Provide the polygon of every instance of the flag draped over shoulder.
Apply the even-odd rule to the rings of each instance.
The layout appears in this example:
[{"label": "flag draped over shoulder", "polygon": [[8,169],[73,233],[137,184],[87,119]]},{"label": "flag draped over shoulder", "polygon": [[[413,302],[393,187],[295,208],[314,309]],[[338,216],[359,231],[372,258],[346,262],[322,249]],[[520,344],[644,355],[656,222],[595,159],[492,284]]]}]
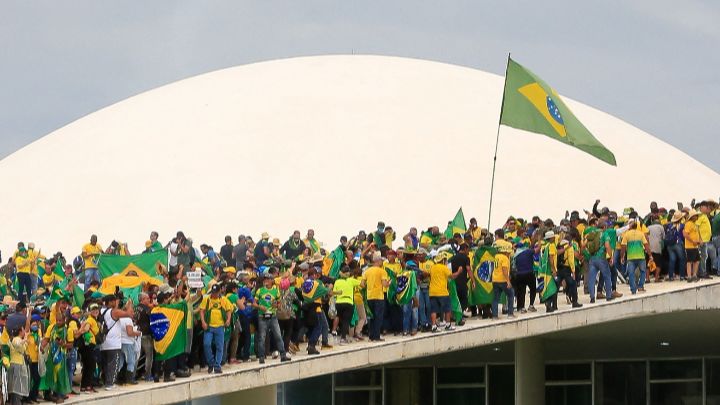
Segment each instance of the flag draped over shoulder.
[{"label": "flag draped over shoulder", "polygon": [[451,239],[455,233],[464,234],[467,230],[464,215],[462,208],[460,208],[453,219],[448,225],[444,233],[447,239]]},{"label": "flag draped over shoulder", "polygon": [[101,277],[106,278],[116,274],[120,274],[127,275],[131,270],[140,276],[144,275],[156,278],[161,278],[158,269],[161,266],[166,267],[168,264],[168,253],[167,248],[159,251],[129,256],[109,255],[102,254],[99,259],[98,266]]},{"label": "flag draped over shoulder", "polygon": [[492,276],[495,266],[495,255],[497,251],[493,246],[481,246],[474,252],[472,280],[469,287],[469,305],[476,305],[491,304],[493,299],[493,293]]},{"label": "flag draped over shoulder", "polygon": [[303,300],[305,304],[311,303],[318,299],[323,297],[329,293],[329,290],[325,287],[323,283],[317,280],[308,279],[304,281],[301,287],[302,290]]},{"label": "flag draped over shoulder", "polygon": [[325,260],[323,264],[323,275],[335,279],[339,278],[339,273],[345,259],[345,252],[343,246],[338,246],[335,250],[331,252],[329,256]]},{"label": "flag draped over shoulder", "polygon": [[154,347],[156,351],[156,359],[160,361],[169,359],[185,352],[187,336],[186,325],[185,319],[188,315],[188,307],[186,301],[182,301],[172,304],[163,304],[152,309],[150,316],[150,327],[154,341]]},{"label": "flag draped over shoulder", "polygon": [[549,262],[548,244],[542,247],[540,254],[540,258],[537,270],[537,291],[540,297],[541,302],[544,302],[555,294],[556,294],[558,290],[552,272]]},{"label": "flag draped over shoulder", "polygon": [[398,305],[404,305],[410,303],[415,295],[417,290],[417,286],[416,275],[414,271],[408,270],[402,271],[401,273],[397,274],[390,270],[386,270],[391,280],[389,286],[387,295],[388,297],[388,301],[392,302]]},{"label": "flag draped over shoulder", "polygon": [[616,162],[614,154],[598,141],[582,123],[578,120],[556,92],[541,79],[530,71],[511,59],[508,60],[507,70],[500,124],[523,130],[542,134],[559,141],[577,148],[611,165],[616,166]]}]

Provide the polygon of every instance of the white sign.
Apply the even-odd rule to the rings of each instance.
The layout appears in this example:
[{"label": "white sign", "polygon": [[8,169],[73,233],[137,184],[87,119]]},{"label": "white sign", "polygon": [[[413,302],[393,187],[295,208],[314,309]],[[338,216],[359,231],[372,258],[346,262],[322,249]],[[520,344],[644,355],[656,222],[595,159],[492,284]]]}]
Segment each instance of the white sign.
[{"label": "white sign", "polygon": [[202,288],[204,287],[204,283],[202,279],[203,273],[202,271],[193,271],[187,273],[188,283],[188,287],[191,288]]}]

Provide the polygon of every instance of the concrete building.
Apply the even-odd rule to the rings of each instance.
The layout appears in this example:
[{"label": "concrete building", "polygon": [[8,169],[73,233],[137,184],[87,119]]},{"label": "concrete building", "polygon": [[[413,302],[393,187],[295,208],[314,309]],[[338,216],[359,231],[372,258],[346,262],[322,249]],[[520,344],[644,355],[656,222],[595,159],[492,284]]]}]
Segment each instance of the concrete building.
[{"label": "concrete building", "polygon": [[[104,248],[114,239],[128,243],[132,252],[140,251],[151,230],[158,230],[164,243],[180,228],[194,240],[219,245],[226,234],[244,233],[256,236],[265,231],[284,241],[295,229],[315,228],[318,239],[333,249],[341,235],[372,229],[380,219],[404,233],[410,227],[444,226],[461,205],[468,216],[476,216],[482,225],[486,224],[493,156],[504,78],[469,68],[413,59],[373,56],[319,56],[272,61],[230,68],[179,81],[129,98],[68,124],[0,161],[0,182],[9,190],[33,191],[5,193],[1,215],[0,250],[12,252],[18,240],[32,241],[45,252],[61,250],[69,257],[78,253],[94,232]],[[583,152],[540,135],[502,127],[496,176],[493,224],[497,227],[510,215],[560,218],[566,210],[588,208],[597,197],[616,210],[631,205],[643,211],[652,199],[671,209],[679,199],[687,204],[692,197],[708,198],[707,191],[720,187],[720,176],[694,159],[625,122],[577,102],[566,100],[581,121],[616,155],[618,166],[612,167]],[[407,186],[433,190],[415,204],[400,204],[407,199]],[[472,181],[447,174],[451,172],[472,173]],[[550,194],[544,177],[555,185],[560,180],[571,187],[553,186]],[[303,209],[288,209],[290,199]],[[557,78],[537,72],[552,83]],[[592,172],[593,182],[585,181]]]},{"label": "concrete building", "polygon": [[254,362],[230,367],[221,375],[208,375],[202,371],[189,378],[170,383],[148,384],[87,396],[74,397],[71,402],[92,401],[99,405],[123,403],[151,404],[190,403],[195,405],[256,404],[298,405],[395,404],[431,405],[456,404],[582,405],[587,404],[720,404],[720,326],[720,279],[691,284],[676,282],[649,285],[647,294],[631,296],[624,285],[618,288],[627,295],[610,303],[600,303],[573,310],[563,304],[556,314],[529,313],[512,320],[489,321],[472,319],[456,331],[437,334],[420,334],[413,337],[388,337],[384,343],[359,343],[335,348],[315,357],[299,354],[289,364],[270,359],[264,367]]}]

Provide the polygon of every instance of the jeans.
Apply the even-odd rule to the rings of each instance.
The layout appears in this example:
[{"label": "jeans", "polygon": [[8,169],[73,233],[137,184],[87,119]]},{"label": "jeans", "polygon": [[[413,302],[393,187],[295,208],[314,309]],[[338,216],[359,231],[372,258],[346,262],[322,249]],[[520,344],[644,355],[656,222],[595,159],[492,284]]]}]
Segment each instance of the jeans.
[{"label": "jeans", "polygon": [[271,318],[265,318],[259,315],[258,324],[259,328],[258,329],[259,337],[257,341],[258,343],[257,353],[259,358],[265,358],[265,340],[269,329],[271,334],[271,338],[274,338],[275,346],[283,358],[285,356],[285,352],[279,325],[277,317],[273,315]]},{"label": "jeans", "polygon": [[321,329],[322,343],[324,345],[329,345],[329,326],[328,322],[327,317],[322,311],[318,314],[320,315],[319,320]]},{"label": "jeans", "polygon": [[[312,328],[309,332],[308,339],[308,346],[313,347],[317,345],[318,340],[321,336],[322,330],[321,322],[322,322],[321,318],[324,319],[325,317],[324,313],[320,312],[315,312],[316,321]],[[311,316],[313,315],[308,315]]]},{"label": "jeans", "polygon": [[[647,265],[644,258],[642,259],[638,259],[628,260],[627,262],[628,280],[630,285],[631,293],[635,294],[638,288],[643,289],[645,281]],[[639,276],[639,283],[636,288],[636,282],[635,269],[638,268],[640,273]]]},{"label": "jeans", "polygon": [[[216,369],[220,369],[223,355],[224,341],[224,326],[218,327],[208,327],[204,332],[203,342],[204,346],[204,353],[205,359],[209,368]],[[213,358],[213,343],[215,347],[215,355]]]},{"label": "jeans", "polygon": [[713,236],[710,243],[709,252],[709,256],[711,260],[711,266],[716,274],[720,274],[720,264],[718,259],[720,259],[720,236]]},{"label": "jeans", "polygon": [[419,301],[418,314],[418,320],[420,325],[424,327],[428,326],[430,322],[430,307],[429,288],[418,288],[417,292],[417,296]]},{"label": "jeans", "polygon": [[68,368],[68,376],[71,387],[72,385],[72,381],[76,370],[77,364],[77,360],[78,353],[77,348],[73,347],[73,348],[67,350],[67,356],[66,360]]},{"label": "jeans", "polygon": [[707,262],[709,255],[709,249],[710,245],[708,241],[708,243],[704,243],[699,246],[700,260],[698,272],[698,276],[702,277],[708,275],[707,266]]},{"label": "jeans", "polygon": [[413,309],[412,301],[402,306],[402,329],[403,333],[408,333],[412,330],[416,330],[418,322],[417,315],[417,311]]},{"label": "jeans", "polygon": [[[240,350],[240,356],[239,354],[240,359],[245,361],[249,359],[250,355],[251,338],[250,321],[248,317],[244,313],[240,312],[238,314],[238,319],[241,329],[239,338]],[[231,353],[232,357],[236,354]]]},{"label": "jeans", "polygon": [[[32,286],[31,275],[28,273],[23,273],[19,272],[16,274],[19,286],[18,291],[19,298],[21,302],[25,302],[29,301],[29,298],[33,295]],[[27,293],[27,298],[26,300],[25,293]]]},{"label": "jeans", "polygon": [[29,387],[29,394],[28,398],[32,400],[38,399],[40,379],[39,371],[39,367],[37,362],[32,362],[29,364],[30,378],[31,376]]},{"label": "jeans", "polygon": [[514,292],[512,286],[508,286],[506,282],[493,282],[493,296],[492,309],[493,317],[498,317],[498,306],[502,292],[506,292],[505,293],[507,297],[507,302],[508,316],[513,315],[514,307]]},{"label": "jeans", "polygon": [[84,290],[86,293],[88,289],[92,280],[96,280],[100,282],[99,272],[97,268],[89,268],[84,270]]},{"label": "jeans", "polygon": [[153,336],[149,335],[143,335],[141,338],[141,348],[145,355],[145,378],[149,379],[153,376],[152,369],[154,357],[154,340]]},{"label": "jeans", "polygon": [[372,319],[369,326],[369,336],[370,340],[376,340],[380,339],[380,334],[383,322],[384,313],[385,309],[385,303],[384,299],[374,299],[368,301],[369,308],[373,315]]},{"label": "jeans", "polygon": [[681,277],[685,277],[686,270],[685,253],[682,244],[676,243],[676,244],[667,246],[668,255],[669,257],[668,264],[668,274],[671,278],[675,276],[675,268],[679,269],[677,275]]},{"label": "jeans", "polygon": [[609,299],[612,295],[611,274],[608,262],[605,258],[592,256],[590,259],[589,275],[588,286],[591,299],[595,300],[595,290],[596,278],[598,273],[603,274],[606,295]]},{"label": "jeans", "polygon": [[135,372],[137,359],[137,355],[135,349],[135,344],[133,343],[131,344],[123,343],[121,348],[122,355],[119,368],[120,370],[125,363],[127,366],[127,371],[133,373]]}]

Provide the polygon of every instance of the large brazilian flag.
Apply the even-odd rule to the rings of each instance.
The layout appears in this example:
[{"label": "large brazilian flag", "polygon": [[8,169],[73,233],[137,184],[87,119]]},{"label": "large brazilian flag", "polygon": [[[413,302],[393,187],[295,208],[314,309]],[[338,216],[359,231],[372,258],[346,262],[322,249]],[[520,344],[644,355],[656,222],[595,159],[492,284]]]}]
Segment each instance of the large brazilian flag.
[{"label": "large brazilian flag", "polygon": [[552,270],[549,261],[549,243],[545,243],[541,248],[540,257],[537,270],[537,291],[540,297],[541,302],[544,302],[558,292],[558,289],[554,278],[552,274]]},{"label": "large brazilian flag", "polygon": [[417,284],[415,271],[410,270],[406,270],[396,275],[393,271],[388,270],[387,272],[391,280],[388,290],[388,300],[398,305],[404,305],[410,303],[415,295],[417,290]]},{"label": "large brazilian flag", "polygon": [[181,301],[173,304],[163,304],[152,309],[150,316],[150,327],[154,341],[154,346],[156,351],[156,355],[155,359],[160,361],[169,359],[185,352],[187,339],[186,322],[185,320],[188,315],[188,306],[186,301]]},{"label": "large brazilian flag", "polygon": [[314,302],[318,299],[323,297],[329,293],[329,289],[326,288],[323,283],[317,280],[308,279],[303,282],[301,287],[303,298],[304,303],[307,304]]},{"label": "large brazilian flag", "polygon": [[101,277],[106,278],[116,274],[126,275],[131,271],[135,271],[140,277],[147,276],[157,278],[161,278],[158,271],[159,265],[168,266],[168,252],[166,248],[158,251],[129,256],[111,255],[102,254],[99,258],[98,266]]},{"label": "large brazilian flag", "polygon": [[493,246],[481,246],[474,252],[473,263],[473,272],[469,287],[469,305],[478,305],[491,304],[493,299],[493,293],[492,276],[495,266],[495,255],[497,251]]},{"label": "large brazilian flag", "polygon": [[508,60],[507,70],[500,123],[514,128],[542,134],[554,139],[582,150],[611,165],[616,166],[616,161],[613,153],[600,143],[584,125],[578,120],[556,92],[541,79],[530,71],[511,59]]},{"label": "large brazilian flag", "polygon": [[331,252],[329,256],[324,260],[323,265],[323,275],[335,279],[339,278],[339,274],[345,259],[345,251],[343,246],[338,246],[335,250]]}]

